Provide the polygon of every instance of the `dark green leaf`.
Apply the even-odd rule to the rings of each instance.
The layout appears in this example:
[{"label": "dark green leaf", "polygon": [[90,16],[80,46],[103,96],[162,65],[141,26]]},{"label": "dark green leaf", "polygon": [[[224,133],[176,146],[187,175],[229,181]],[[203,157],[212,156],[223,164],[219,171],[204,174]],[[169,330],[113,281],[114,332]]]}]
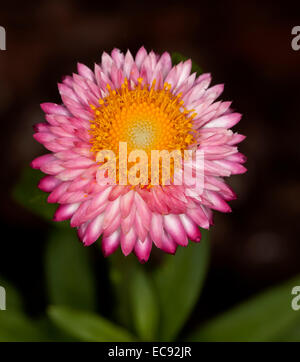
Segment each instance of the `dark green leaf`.
[{"label": "dark green leaf", "polygon": [[[295,340],[295,333],[299,333],[300,313],[293,310],[291,306],[292,297],[291,292],[293,287],[300,284],[300,276],[259,295],[216,318],[202,326],[188,338],[193,341],[267,341],[284,340],[288,333],[294,334]],[[299,341],[300,334],[298,334]]]},{"label": "dark green leaf", "polygon": [[47,201],[48,194],[38,189],[37,185],[39,181],[44,175],[41,171],[31,169],[29,166],[25,167],[20,177],[19,181],[16,185],[13,190],[13,198],[21,205],[25,208],[37,215],[44,218],[49,221],[52,220],[57,205],[53,204],[49,204]]},{"label": "dark green leaf", "polygon": [[134,327],[132,322],[131,313],[131,303],[128,286],[130,285],[133,272],[134,268],[136,267],[137,261],[135,256],[131,254],[125,257],[119,249],[115,253],[108,258],[109,266],[109,274],[110,282],[113,288],[114,300],[114,317],[123,325],[130,330]]},{"label": "dark green leaf", "polygon": [[[6,310],[0,310],[0,342],[12,342],[17,341],[21,342],[30,341],[46,341],[46,336],[43,330],[39,325],[38,322],[32,320],[25,315],[23,311],[22,299],[18,292],[11,283],[1,277],[0,280],[0,287],[4,288],[4,300],[6,300],[5,306]],[[1,292],[3,293],[3,289]]]},{"label": "dark green leaf", "polygon": [[23,310],[23,305],[21,296],[14,286],[12,284],[2,277],[0,277],[0,288],[3,287],[5,291],[4,296],[4,297],[6,301],[6,309],[10,311],[12,310],[21,311]]},{"label": "dark green leaf", "polygon": [[42,331],[37,327],[36,323],[25,316],[22,312],[14,310],[7,310],[9,309],[0,311],[0,342],[15,342],[38,341],[45,341],[45,337]]},{"label": "dark green leaf", "polygon": [[138,335],[142,340],[147,341],[151,341],[155,340],[159,319],[159,313],[158,306],[155,294],[153,288],[152,281],[145,271],[143,266],[138,265],[134,270],[129,286],[130,286],[130,290],[132,313],[135,329]]},{"label": "dark green leaf", "polygon": [[286,342],[300,342],[300,322],[298,318],[297,317],[297,321],[291,325],[291,327],[285,330],[281,333],[275,338],[274,339],[275,341]]},{"label": "dark green leaf", "polygon": [[128,331],[95,314],[89,313],[74,309],[63,307],[53,306],[49,308],[50,318],[62,329],[83,341],[108,342],[127,342],[136,340]]},{"label": "dark green leaf", "polygon": [[163,341],[172,341],[178,333],[191,312],[199,296],[205,277],[208,264],[209,252],[208,233],[204,230],[201,244],[190,243],[186,248],[179,248],[175,256],[166,255],[166,261],[163,265],[159,267],[155,273],[154,278],[157,289],[160,304],[161,316],[160,336]]},{"label": "dark green leaf", "polygon": [[46,252],[46,270],[47,284],[50,302],[56,304],[90,310],[95,308],[96,300],[95,292],[96,288],[94,276],[88,254],[89,250],[82,245],[79,241],[74,230],[59,228],[55,228],[50,236]]},{"label": "dark green leaf", "polygon": [[77,342],[81,340],[71,335],[67,332],[63,330],[59,327],[50,319],[48,315],[45,314],[41,319],[36,322],[36,323],[39,328],[43,333],[45,336],[44,340],[48,342]]}]

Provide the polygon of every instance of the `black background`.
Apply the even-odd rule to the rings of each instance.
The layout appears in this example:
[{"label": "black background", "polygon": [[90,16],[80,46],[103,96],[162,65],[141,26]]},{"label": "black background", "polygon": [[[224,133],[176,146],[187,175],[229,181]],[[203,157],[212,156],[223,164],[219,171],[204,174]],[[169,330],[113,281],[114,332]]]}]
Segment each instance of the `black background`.
[{"label": "black background", "polygon": [[[257,1],[200,1],[196,3],[187,1],[102,1],[92,2],[71,0],[65,1],[50,0],[30,2],[5,1],[0,5],[0,25],[5,27],[7,34],[7,51],[0,51],[0,117],[1,217],[0,274],[15,283],[26,299],[26,309],[33,315],[39,315],[45,307],[43,253],[48,230],[48,225],[13,202],[10,195],[23,167],[35,157],[46,151],[32,138],[32,125],[41,121],[43,116],[39,106],[41,102],[60,102],[56,84],[63,76],[76,71],[76,62],[80,61],[92,67],[94,62],[99,62],[103,51],[109,52],[115,47],[135,53],[141,45],[160,53],[166,50],[170,52],[177,51],[191,58],[213,76],[213,84],[225,83],[224,100],[233,100],[233,108],[243,114],[242,121],[234,128],[248,137],[239,147],[248,158],[246,175],[232,176],[229,181],[238,194],[238,199],[232,202],[232,214],[215,213],[215,224],[211,232],[212,256],[210,271],[201,301],[187,327],[213,315],[264,289],[300,272],[299,137],[300,53],[291,48],[291,29],[300,23],[300,7],[291,2]],[[109,289],[108,281],[100,277],[106,269],[106,261],[93,245],[91,251],[99,280]],[[104,315],[109,312],[109,292],[99,307]]]}]

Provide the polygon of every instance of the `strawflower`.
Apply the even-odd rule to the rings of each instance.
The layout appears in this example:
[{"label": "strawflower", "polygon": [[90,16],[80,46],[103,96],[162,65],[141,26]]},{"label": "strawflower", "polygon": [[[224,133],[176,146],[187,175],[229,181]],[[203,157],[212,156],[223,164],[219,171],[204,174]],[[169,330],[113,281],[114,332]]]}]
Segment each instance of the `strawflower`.
[{"label": "strawflower", "polygon": [[[240,121],[241,114],[231,111],[231,102],[216,101],[223,91],[223,84],[210,87],[211,75],[206,73],[199,76],[191,72],[192,64],[191,59],[173,66],[170,55],[167,51],[160,56],[141,47],[134,58],[129,50],[125,55],[116,48],[110,54],[102,53],[101,64],[95,64],[94,71],[82,64],[78,64],[78,74],[66,76],[58,86],[63,104],[43,103],[42,107],[47,122],[36,124],[34,138],[51,152],[32,161],[32,168],[39,169],[47,175],[40,180],[38,187],[49,194],[47,202],[60,204],[54,216],[55,222],[70,219],[70,226],[77,228],[79,237],[85,246],[91,245],[102,236],[101,244],[104,255],[108,256],[120,246],[124,256],[134,252],[142,263],[148,260],[153,244],[167,253],[175,253],[178,245],[187,246],[189,239],[197,243],[202,239],[199,227],[208,229],[212,223],[212,210],[231,212],[227,202],[237,197],[224,181],[224,177],[245,172],[245,158],[235,146],[246,137],[229,129]],[[203,187],[202,192],[195,192],[190,183],[176,184],[174,166],[171,164],[169,185],[163,180],[161,164],[159,168],[159,184],[151,184],[150,153],[154,150],[179,151],[183,155],[187,149],[205,156],[202,169]],[[148,176],[135,185],[121,183],[118,165],[116,184],[105,184],[100,180],[108,175],[98,171],[106,162],[99,162],[98,154],[103,150],[111,150],[118,156],[120,142],[126,143],[128,154],[135,149],[142,149],[149,157]],[[193,173],[197,167],[190,161],[181,161]]]}]

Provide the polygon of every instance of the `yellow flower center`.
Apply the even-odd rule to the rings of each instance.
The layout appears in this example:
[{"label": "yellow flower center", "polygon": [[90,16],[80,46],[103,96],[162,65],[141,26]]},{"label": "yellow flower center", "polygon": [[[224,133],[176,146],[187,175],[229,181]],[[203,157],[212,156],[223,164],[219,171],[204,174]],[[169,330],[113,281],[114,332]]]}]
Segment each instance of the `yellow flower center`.
[{"label": "yellow flower center", "polygon": [[117,158],[119,153],[119,142],[127,142],[128,156],[131,151],[138,149],[146,152],[148,156],[149,179],[151,174],[150,169],[151,151],[156,150],[160,151],[165,150],[170,152],[178,149],[183,155],[183,151],[189,149],[195,141],[193,134],[192,121],[196,114],[192,110],[188,110],[184,107],[181,94],[175,95],[170,91],[171,85],[165,83],[162,89],[155,89],[155,80],[150,84],[142,85],[142,78],[138,78],[138,83],[134,88],[130,87],[126,78],[120,89],[113,90],[107,84],[108,95],[104,98],[99,100],[99,107],[91,106],[94,112],[94,118],[91,122],[91,150],[96,153],[102,150],[110,150],[114,152]]}]

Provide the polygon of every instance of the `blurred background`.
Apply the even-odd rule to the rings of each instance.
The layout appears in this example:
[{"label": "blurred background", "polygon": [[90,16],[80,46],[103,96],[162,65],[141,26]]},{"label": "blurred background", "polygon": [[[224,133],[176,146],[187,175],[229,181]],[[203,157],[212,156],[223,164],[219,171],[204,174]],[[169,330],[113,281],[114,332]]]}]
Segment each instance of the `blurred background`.
[{"label": "blurred background", "polygon": [[[222,99],[233,101],[233,108],[244,115],[235,129],[248,137],[239,147],[248,158],[246,174],[231,177],[229,181],[239,198],[231,203],[233,213],[227,214],[215,213],[215,223],[210,232],[211,253],[210,264],[203,291],[186,325],[188,329],[215,316],[266,289],[300,273],[300,224],[299,139],[300,51],[294,51],[291,46],[293,26],[300,25],[300,6],[292,2],[254,1],[200,1],[196,2],[178,1],[100,1],[51,0],[35,2],[13,1],[1,2],[0,23],[6,30],[6,51],[0,51],[0,112],[1,126],[0,139],[2,172],[1,177],[1,225],[0,276],[13,283],[23,296],[26,313],[34,318],[42,315],[47,305],[47,294],[45,283],[44,256],[50,225],[16,202],[11,196],[13,187],[18,181],[23,170],[33,158],[46,151],[32,138],[32,125],[44,119],[39,105],[42,101],[60,103],[57,85],[64,75],[76,72],[77,60],[91,67],[98,62],[103,51],[109,52],[115,47],[135,53],[141,45],[160,53],[164,51],[178,52],[192,58],[206,72],[212,72],[213,84],[226,83]],[[101,286],[99,311],[108,316],[111,305],[110,283],[107,274],[107,262],[96,245],[88,250],[97,280]],[[154,255],[147,268],[158,261]]]}]

